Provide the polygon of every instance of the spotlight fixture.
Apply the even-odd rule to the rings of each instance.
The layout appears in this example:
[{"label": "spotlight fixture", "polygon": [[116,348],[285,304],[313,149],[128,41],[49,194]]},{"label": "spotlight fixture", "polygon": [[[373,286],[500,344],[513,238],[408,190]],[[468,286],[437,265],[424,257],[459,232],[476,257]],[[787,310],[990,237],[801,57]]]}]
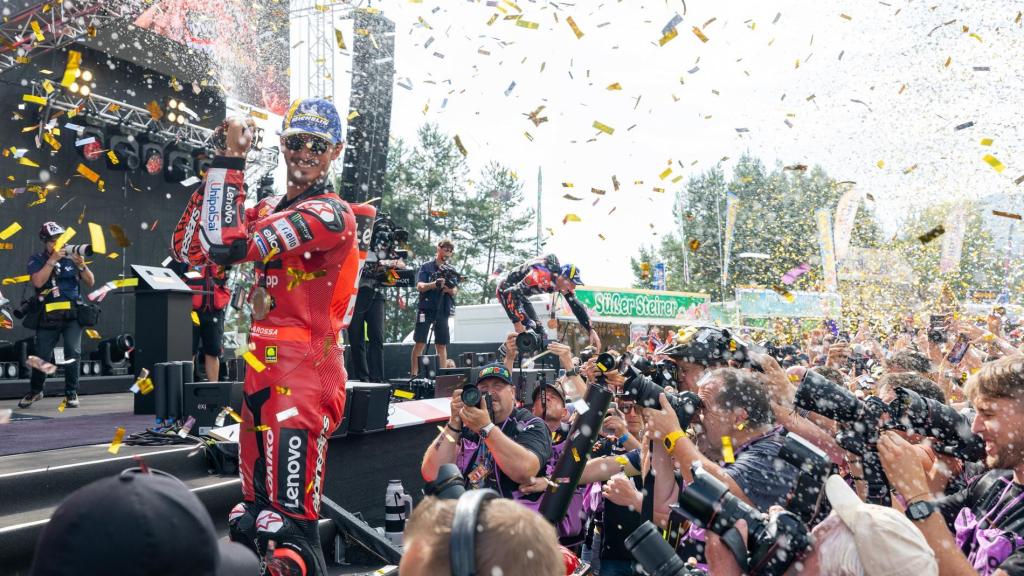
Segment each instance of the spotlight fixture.
[{"label": "spotlight fixture", "polygon": [[212,164],[214,156],[214,151],[210,149],[201,149],[195,152],[195,174],[201,178],[205,177],[205,174]]},{"label": "spotlight fixture", "polygon": [[152,176],[157,176],[164,170],[164,159],[166,144],[163,139],[150,133],[138,135],[137,139],[141,144],[140,158],[146,173]]},{"label": "spotlight fixture", "polygon": [[87,160],[92,161],[98,160],[104,154],[104,149],[105,135],[101,129],[93,126],[86,126],[76,137],[76,143],[82,143],[76,146],[77,151]]},{"label": "spotlight fixture", "polygon": [[84,82],[91,82],[93,78],[93,74],[90,70],[85,70],[81,72],[81,80]]},{"label": "spotlight fixture", "polygon": [[139,144],[133,135],[124,133],[115,133],[110,136],[109,143],[110,150],[117,159],[116,164],[107,154],[107,164],[110,169],[115,170],[126,170],[133,171],[138,169],[141,163]]},{"label": "spotlight fixture", "polygon": [[173,183],[177,183],[187,179],[195,175],[194,166],[194,160],[192,154],[192,147],[182,143],[176,143],[167,147],[164,165],[164,174],[167,181]]}]

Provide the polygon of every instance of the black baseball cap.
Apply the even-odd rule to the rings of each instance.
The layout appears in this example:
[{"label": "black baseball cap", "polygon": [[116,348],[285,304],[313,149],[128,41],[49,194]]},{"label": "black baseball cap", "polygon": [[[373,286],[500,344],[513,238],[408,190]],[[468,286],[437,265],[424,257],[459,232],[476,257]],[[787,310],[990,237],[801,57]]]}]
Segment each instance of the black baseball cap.
[{"label": "black baseball cap", "polygon": [[226,541],[219,542],[212,520],[201,502],[180,480],[164,473],[142,473],[137,469],[129,469],[116,476],[99,480],[79,489],[62,502],[40,536],[30,575],[35,576],[53,576],[95,574],[126,576],[239,576],[259,573],[259,560],[251,550],[240,544]]}]

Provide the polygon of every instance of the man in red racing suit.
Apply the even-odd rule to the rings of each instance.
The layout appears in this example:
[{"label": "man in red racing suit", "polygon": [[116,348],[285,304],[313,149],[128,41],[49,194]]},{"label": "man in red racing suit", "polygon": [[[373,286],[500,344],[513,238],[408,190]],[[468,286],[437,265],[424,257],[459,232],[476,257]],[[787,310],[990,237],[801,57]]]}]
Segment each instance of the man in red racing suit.
[{"label": "man in red racing suit", "polygon": [[575,285],[582,285],[578,269],[572,264],[560,265],[557,257],[552,254],[531,259],[511,270],[498,282],[496,296],[512,323],[517,334],[529,329],[539,332],[544,330],[528,297],[539,294],[561,293],[583,329],[587,331],[591,344],[600,349],[600,340],[597,333],[592,327],[587,310],[575,297]]},{"label": "man in red racing suit", "polygon": [[248,545],[263,559],[263,570],[272,574],[322,574],[326,569],[316,528],[324,479],[327,440],[343,418],[346,378],[340,336],[351,317],[364,247],[359,246],[356,226],[372,223],[376,209],[365,205],[351,207],[336,195],[325,177],[329,165],[342,151],[340,118],[332,103],[317,98],[295,101],[285,117],[282,146],[289,177],[287,194],[264,199],[252,208],[244,209],[244,169],[252,125],[230,118],[220,129],[224,135],[225,155],[216,157],[200,190],[194,193],[174,234],[174,258],[193,264],[209,261],[222,265],[254,261],[257,280],[250,298],[254,314],[249,336],[250,367],[246,375],[239,450],[243,500],[228,516],[232,539]]}]

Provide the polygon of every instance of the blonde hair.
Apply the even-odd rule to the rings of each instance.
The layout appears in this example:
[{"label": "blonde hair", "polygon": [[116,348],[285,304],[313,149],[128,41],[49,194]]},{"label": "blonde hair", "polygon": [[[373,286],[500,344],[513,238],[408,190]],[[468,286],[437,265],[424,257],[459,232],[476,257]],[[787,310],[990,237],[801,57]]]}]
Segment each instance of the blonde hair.
[{"label": "blonde hair", "polygon": [[980,370],[969,378],[966,391],[969,399],[973,402],[977,397],[1024,399],[1024,357],[1014,355],[1002,358],[993,362],[983,364]]},{"label": "blonde hair", "polygon": [[[494,574],[517,575],[521,574],[542,576],[563,574],[565,570],[554,527],[535,512],[512,500],[494,499],[484,502],[478,515],[475,542],[476,573],[487,576]],[[424,564],[431,566],[431,574],[451,574],[449,553],[456,500],[443,500],[428,496],[413,512],[405,531],[406,547],[423,547]]]}]

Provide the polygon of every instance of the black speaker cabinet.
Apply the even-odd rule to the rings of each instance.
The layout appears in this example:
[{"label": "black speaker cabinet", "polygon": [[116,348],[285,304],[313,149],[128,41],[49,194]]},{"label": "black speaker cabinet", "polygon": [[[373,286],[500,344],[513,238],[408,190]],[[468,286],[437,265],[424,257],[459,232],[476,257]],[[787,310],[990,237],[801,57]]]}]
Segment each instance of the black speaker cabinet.
[{"label": "black speaker cabinet", "polygon": [[391,390],[391,385],[382,383],[363,383],[356,382],[346,384],[346,404],[342,423],[330,437],[339,437],[351,434],[362,434],[381,431],[385,430],[387,425]]},{"label": "black speaker cabinet", "polygon": [[[204,428],[214,427],[217,416],[225,406],[229,406],[240,414],[242,409],[243,397],[243,382],[200,382],[198,383],[185,383],[183,402],[185,419],[189,416],[195,417],[196,423],[193,429],[202,433]],[[233,424],[234,420],[226,421],[225,424]]]}]

